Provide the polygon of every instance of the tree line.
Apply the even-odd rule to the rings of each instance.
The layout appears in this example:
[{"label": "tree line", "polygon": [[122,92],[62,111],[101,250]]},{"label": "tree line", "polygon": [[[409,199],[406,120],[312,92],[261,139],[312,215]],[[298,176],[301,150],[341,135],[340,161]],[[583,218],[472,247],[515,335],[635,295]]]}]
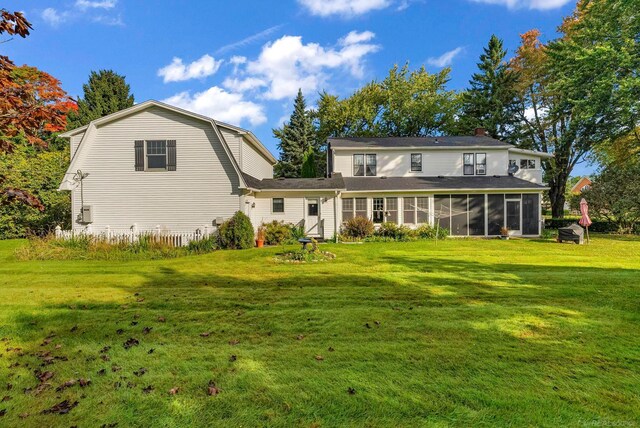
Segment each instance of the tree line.
[{"label": "tree line", "polygon": [[[450,68],[432,74],[423,67],[412,71],[406,63],[403,67],[394,66],[383,80],[372,81],[345,98],[324,92],[320,94],[316,109],[308,109],[301,91],[296,98],[290,121],[274,131],[274,136],[279,140],[280,162],[275,172],[280,176],[291,177],[323,175],[325,171],[326,141],[328,137],[381,137],[388,136],[417,137],[431,135],[470,135],[476,127],[485,128],[490,136],[523,148],[554,154],[553,158],[543,161],[544,178],[550,189],[548,194],[553,217],[563,218],[567,182],[576,166],[588,160],[600,163],[604,170],[633,167],[640,157],[640,11],[640,0],[579,0],[574,12],[560,24],[558,38],[543,43],[540,32],[534,29],[523,34],[513,57],[508,59],[501,39],[493,34],[485,48],[467,88],[462,91],[447,90]],[[316,165],[303,167],[313,159]]]},{"label": "tree line", "polygon": [[[424,68],[411,69],[408,64],[392,67],[384,79],[369,82],[345,98],[323,91],[314,109],[308,106],[301,91],[296,96],[291,117],[282,127],[273,130],[281,157],[274,171],[281,177],[323,177],[326,169],[326,140],[331,137],[470,135],[476,127],[485,128],[489,135],[520,147],[554,154],[553,158],[543,161],[544,177],[550,188],[549,199],[554,217],[562,218],[567,183],[575,167],[586,160],[596,161],[602,167],[590,196],[597,209],[612,213],[636,213],[640,223],[640,204],[633,195],[640,194],[640,0],[579,0],[574,12],[562,21],[557,39],[543,42],[537,29],[524,33],[511,59],[498,36],[491,36],[465,91],[448,90],[450,68],[432,74]],[[133,105],[134,98],[124,77],[110,70],[92,71],[83,89],[83,96],[76,100],[68,96],[56,78],[32,66],[16,66],[8,57],[0,55],[0,238],[23,236],[30,231],[45,231],[59,224],[68,226],[70,205],[68,193],[55,191],[70,161],[68,145],[57,137],[59,132],[85,125],[90,121]],[[27,37],[33,28],[21,13],[0,9],[0,36]]]}]

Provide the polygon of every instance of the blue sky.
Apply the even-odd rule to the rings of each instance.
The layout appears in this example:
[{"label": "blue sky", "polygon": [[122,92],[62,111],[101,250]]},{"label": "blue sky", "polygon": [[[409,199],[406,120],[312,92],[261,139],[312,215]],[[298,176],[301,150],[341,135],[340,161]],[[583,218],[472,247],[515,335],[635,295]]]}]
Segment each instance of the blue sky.
[{"label": "blue sky", "polygon": [[[518,45],[520,33],[538,27],[546,39],[555,37],[556,28],[575,5],[575,0],[285,0],[269,1],[251,0],[217,1],[123,0],[32,0],[4,4],[9,9],[24,11],[34,28],[31,36],[0,45],[0,51],[10,56],[16,63],[37,66],[60,79],[65,90],[74,97],[82,94],[82,86],[91,70],[111,69],[125,75],[138,102],[150,99],[161,100],[251,129],[273,153],[277,152],[271,129],[280,125],[291,112],[292,99],[300,86],[312,105],[322,89],[345,96],[367,81],[383,78],[393,65],[409,62],[411,67],[425,65],[430,72],[452,66],[450,89],[460,89],[465,87],[490,36],[494,33],[503,39],[510,56]],[[583,166],[576,173],[590,169]]]}]

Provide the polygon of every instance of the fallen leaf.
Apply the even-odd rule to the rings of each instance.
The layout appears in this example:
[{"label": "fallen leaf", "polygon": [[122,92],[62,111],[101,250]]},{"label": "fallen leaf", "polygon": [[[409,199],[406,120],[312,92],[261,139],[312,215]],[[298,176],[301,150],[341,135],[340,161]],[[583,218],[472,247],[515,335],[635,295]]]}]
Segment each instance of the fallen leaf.
[{"label": "fallen leaf", "polygon": [[381,324],[380,321],[375,321],[375,324],[379,326]]},{"label": "fallen leaf", "polygon": [[148,394],[154,390],[154,387],[151,385],[148,386],[144,388],[143,388],[142,392],[146,394]]},{"label": "fallen leaf", "polygon": [[231,355],[229,359],[230,362],[235,362],[237,360],[237,356],[235,355]]},{"label": "fallen leaf", "polygon": [[114,372],[120,371],[121,369],[122,368],[116,365],[112,365],[111,371]]},{"label": "fallen leaf", "polygon": [[371,327],[369,323],[366,323],[365,326],[366,328],[370,329]]},{"label": "fallen leaf", "polygon": [[56,344],[55,347],[55,349],[61,349],[62,347],[62,345],[60,344]]},{"label": "fallen leaf", "polygon": [[354,388],[350,387],[347,390],[347,391],[350,395],[354,395],[356,394],[356,390]]},{"label": "fallen leaf", "polygon": [[324,359],[324,357],[320,355],[316,355],[315,358],[318,361],[323,361]]},{"label": "fallen leaf", "polygon": [[130,325],[132,326],[136,326],[138,323],[138,321],[132,321]]},{"label": "fallen leaf", "polygon": [[148,334],[150,331],[151,333],[152,327],[144,327],[142,332],[144,333],[142,334]]},{"label": "fallen leaf", "polygon": [[133,374],[139,377],[143,375],[147,372],[147,369],[143,367],[138,370],[133,372]]},{"label": "fallen leaf", "polygon": [[82,379],[78,379],[78,382],[81,387],[85,387],[91,384],[91,380],[89,379],[84,379],[80,378]]},{"label": "fallen leaf", "polygon": [[10,401],[12,398],[13,397],[6,395],[8,396],[5,396],[1,399],[3,400],[0,400],[2,402]]},{"label": "fallen leaf", "polygon": [[104,354],[102,356],[101,354],[101,359],[106,362],[110,361],[110,357],[108,355]]},{"label": "fallen leaf", "polygon": [[336,350],[332,347],[329,347],[328,350],[329,352],[333,352]]},{"label": "fallen leaf", "polygon": [[220,393],[220,389],[216,387],[215,383],[212,379],[210,382],[209,380],[208,388],[207,392],[209,396],[211,396],[216,395]]},{"label": "fallen leaf", "polygon": [[295,338],[298,340],[302,340],[306,337],[305,336],[301,334],[302,335],[299,335]]},{"label": "fallen leaf", "polygon": [[240,343],[240,341],[236,339],[232,339],[234,340],[229,341],[229,345],[236,345]]},{"label": "fallen leaf", "polygon": [[156,349],[152,348],[146,353],[151,354],[153,354],[155,350]]},{"label": "fallen leaf", "polygon": [[124,330],[123,329],[120,329],[116,330],[116,332],[119,336],[120,335],[124,333]]},{"label": "fallen leaf", "polygon": [[72,409],[78,405],[78,400],[72,403],[68,400],[64,400],[50,408],[42,411],[41,414],[52,414],[50,413],[60,414],[60,415],[69,413]]},{"label": "fallen leaf", "polygon": [[106,346],[102,348],[99,352],[99,353],[103,354],[108,352],[111,348],[110,346]]},{"label": "fallen leaf", "polygon": [[47,381],[54,377],[54,373],[50,371],[46,371],[44,372],[37,372],[36,375],[37,379],[42,383]]},{"label": "fallen leaf", "polygon": [[145,299],[143,298],[140,298],[136,299],[136,303],[137,302],[139,303],[144,302]]},{"label": "fallen leaf", "polygon": [[105,375],[106,373],[106,368],[105,370],[104,368],[100,370],[96,373],[99,375]]},{"label": "fallen leaf", "polygon": [[210,332],[204,332],[199,335],[202,337],[208,337],[210,336]]},{"label": "fallen leaf", "polygon": [[56,391],[59,392],[76,384],[76,380],[69,380],[56,388]]},{"label": "fallen leaf", "polygon": [[7,383],[7,390],[12,390],[13,388],[13,384],[9,383]]},{"label": "fallen leaf", "polygon": [[161,322],[165,322],[165,317],[160,316],[159,318],[158,316],[158,321]]},{"label": "fallen leaf", "polygon": [[5,415],[7,411],[7,409],[4,409],[0,410],[0,417],[6,416]]},{"label": "fallen leaf", "polygon": [[19,415],[19,418],[24,419],[25,419],[30,416],[29,413],[23,413]]},{"label": "fallen leaf", "polygon": [[123,345],[125,349],[127,349],[131,348],[133,346],[138,346],[140,341],[135,338],[129,338]]},{"label": "fallen leaf", "polygon": [[179,392],[180,388],[179,387],[175,387],[171,389],[170,388],[169,394],[171,395],[175,395]]}]

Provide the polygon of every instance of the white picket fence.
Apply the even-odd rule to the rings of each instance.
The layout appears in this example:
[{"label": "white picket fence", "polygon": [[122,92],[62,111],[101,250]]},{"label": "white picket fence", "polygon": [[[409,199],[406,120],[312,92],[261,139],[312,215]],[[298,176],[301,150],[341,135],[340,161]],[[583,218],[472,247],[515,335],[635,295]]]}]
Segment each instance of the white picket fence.
[{"label": "white picket fence", "polygon": [[97,241],[112,244],[128,244],[138,242],[141,238],[146,239],[150,239],[156,242],[175,247],[187,246],[191,241],[199,241],[209,237],[217,232],[215,228],[207,227],[190,232],[169,231],[158,228],[151,230],[121,229],[113,229],[109,227],[99,231],[89,229],[77,230],[62,230],[58,225],[55,229],[55,237],[58,239],[68,240],[78,237],[86,237],[88,236]]}]

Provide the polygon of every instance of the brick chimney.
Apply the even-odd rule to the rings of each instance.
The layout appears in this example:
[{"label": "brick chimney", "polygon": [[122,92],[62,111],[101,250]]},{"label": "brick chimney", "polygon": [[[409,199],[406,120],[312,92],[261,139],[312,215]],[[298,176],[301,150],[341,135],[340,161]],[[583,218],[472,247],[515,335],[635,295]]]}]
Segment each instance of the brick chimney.
[{"label": "brick chimney", "polygon": [[487,135],[486,133],[486,129],[484,128],[478,127],[480,128],[475,128],[475,131],[474,136],[477,137],[483,137]]}]

